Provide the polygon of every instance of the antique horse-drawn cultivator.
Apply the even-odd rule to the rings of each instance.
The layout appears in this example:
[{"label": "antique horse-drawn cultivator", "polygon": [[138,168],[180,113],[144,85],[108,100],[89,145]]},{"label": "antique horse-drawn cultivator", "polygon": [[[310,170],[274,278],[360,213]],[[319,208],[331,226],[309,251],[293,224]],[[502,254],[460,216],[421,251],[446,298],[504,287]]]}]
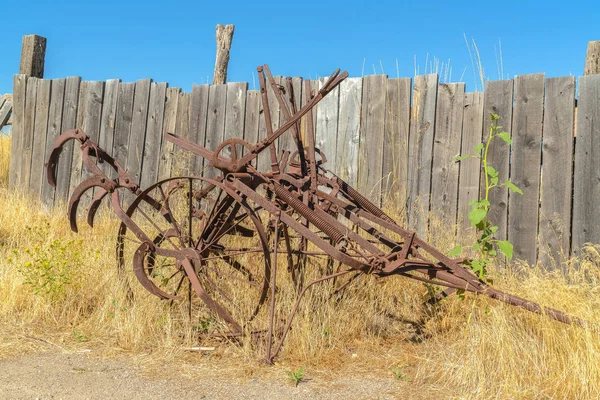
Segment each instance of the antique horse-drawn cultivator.
[{"label": "antique horse-drawn cultivator", "polygon": [[[450,258],[399,225],[379,208],[334,173],[325,169],[326,155],[316,147],[312,111],[315,105],[347,77],[347,73],[337,70],[318,91],[311,91],[309,82],[305,82],[306,104],[297,110],[290,78],[285,86],[277,85],[266,65],[258,68],[267,137],[255,145],[238,138],[224,141],[214,151],[166,132],[164,139],[204,159],[206,164],[219,170],[215,177],[187,176],[168,178],[142,190],[120,164],[79,130],[66,131],[57,139],[47,165],[48,182],[55,186],[55,174],[62,146],[71,138],[81,142],[82,159],[92,174],[75,189],[67,208],[72,229],[76,231],[77,208],[82,195],[93,188],[94,194],[87,219],[90,226],[103,199],[108,196],[114,211],[121,221],[117,249],[119,264],[123,269],[132,261],[134,275],[149,292],[165,300],[184,301],[189,309],[200,308],[222,324],[220,334],[231,337],[261,334],[266,338],[266,360],[271,362],[280,350],[302,297],[315,284],[332,280],[334,293],[338,293],[366,274],[382,277],[398,275],[447,288],[442,295],[461,290],[485,295],[570,324],[571,318],[563,313],[497,290],[480,279],[464,264],[465,260]],[[279,253],[287,260],[287,267],[294,283],[295,299],[287,317],[275,318],[277,299],[282,295],[277,280]],[[273,132],[266,85],[271,85],[286,122]],[[320,276],[307,282],[303,279],[307,261],[317,257],[326,258],[328,266]],[[287,131],[293,135],[297,151],[276,151],[276,140]],[[270,156],[270,171],[261,171],[257,166],[258,155],[266,150]],[[108,174],[98,167],[97,163],[106,163],[116,172]],[[124,208],[125,197],[130,204]],[[301,125],[303,115],[307,122]]]}]

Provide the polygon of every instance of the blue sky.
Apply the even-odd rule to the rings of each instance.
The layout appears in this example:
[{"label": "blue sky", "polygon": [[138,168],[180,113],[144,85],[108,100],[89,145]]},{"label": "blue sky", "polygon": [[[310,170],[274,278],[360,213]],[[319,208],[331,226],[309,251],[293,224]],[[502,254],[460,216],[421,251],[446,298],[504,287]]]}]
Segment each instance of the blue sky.
[{"label": "blue sky", "polygon": [[205,83],[212,80],[215,54],[215,24],[234,23],[236,27],[231,56],[228,80],[253,82],[256,65],[267,63],[275,75],[314,77],[327,75],[336,68],[346,69],[353,76],[384,72],[391,76],[409,77],[414,75],[416,61],[420,74],[429,70],[424,61],[436,58],[452,67],[452,81],[465,81],[469,92],[476,89],[473,68],[465,38],[475,40],[488,79],[499,79],[497,56],[501,42],[504,77],[544,71],[549,77],[582,74],[588,40],[600,40],[600,2],[583,0],[578,2],[540,1],[461,2],[432,0],[415,2],[389,1],[358,1],[336,2],[307,0],[303,2],[275,1],[134,1],[2,0],[0,11],[0,93],[12,92],[12,75],[18,71],[22,35],[36,33],[48,38],[45,77],[50,78],[78,75],[87,80],[102,80],[114,78],[130,81],[149,77],[189,91],[193,83]]}]

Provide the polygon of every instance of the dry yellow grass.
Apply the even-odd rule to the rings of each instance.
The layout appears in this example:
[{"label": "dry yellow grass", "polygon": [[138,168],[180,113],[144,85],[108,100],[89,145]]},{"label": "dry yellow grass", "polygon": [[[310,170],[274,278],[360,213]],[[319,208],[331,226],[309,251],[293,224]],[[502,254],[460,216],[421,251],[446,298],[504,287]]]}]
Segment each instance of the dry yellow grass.
[{"label": "dry yellow grass", "polygon": [[[577,261],[568,262],[566,275],[530,267],[519,275],[504,269],[492,270],[497,287],[593,322],[595,326],[585,329],[567,325],[485,298],[468,296],[464,302],[453,296],[431,310],[423,306],[427,290],[421,284],[400,278],[377,280],[368,278],[351,288],[340,303],[328,300],[327,286],[316,287],[304,301],[280,357],[285,367],[261,367],[257,361],[263,355],[262,348],[247,341],[240,343],[218,342],[216,351],[205,357],[187,354],[183,349],[200,343],[194,336],[194,324],[183,317],[180,311],[134,285],[136,301],[129,305],[118,279],[114,253],[117,222],[106,215],[100,215],[94,230],[81,223],[81,233],[76,235],[70,232],[64,211],[43,212],[29,196],[6,190],[6,168],[1,163],[0,219],[0,357],[15,356],[42,346],[59,346],[67,349],[92,348],[103,354],[125,353],[150,363],[167,363],[175,368],[203,363],[223,374],[244,374],[258,369],[272,373],[278,369],[305,366],[305,371],[311,376],[351,375],[355,377],[379,375],[395,379],[391,371],[395,368],[412,381],[398,383],[445,397],[468,398],[600,398],[600,346],[597,311],[600,305],[600,255],[597,248],[589,247]],[[7,160],[7,142],[0,142],[0,159]],[[280,282],[284,288],[291,285],[283,267]],[[448,251],[454,243],[439,243]],[[201,374],[188,368],[184,375]],[[290,306],[292,299],[284,300],[283,308]]]}]

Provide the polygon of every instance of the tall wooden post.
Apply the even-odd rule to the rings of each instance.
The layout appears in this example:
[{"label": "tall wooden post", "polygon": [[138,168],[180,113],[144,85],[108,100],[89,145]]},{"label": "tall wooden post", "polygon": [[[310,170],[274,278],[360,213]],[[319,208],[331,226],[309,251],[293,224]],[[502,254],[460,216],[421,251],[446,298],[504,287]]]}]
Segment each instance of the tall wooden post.
[{"label": "tall wooden post", "polygon": [[228,64],[230,56],[230,52],[234,31],[234,25],[229,24],[225,26],[218,24],[216,27],[216,37],[217,45],[216,60],[214,72],[213,84],[222,84],[226,83]]},{"label": "tall wooden post", "polygon": [[598,41],[589,41],[588,45],[585,64],[584,71],[584,75],[600,74],[600,40]]},{"label": "tall wooden post", "polygon": [[46,38],[34,34],[23,36],[22,45],[22,50],[20,64],[20,69],[19,73],[32,77],[43,78],[46,46]]}]

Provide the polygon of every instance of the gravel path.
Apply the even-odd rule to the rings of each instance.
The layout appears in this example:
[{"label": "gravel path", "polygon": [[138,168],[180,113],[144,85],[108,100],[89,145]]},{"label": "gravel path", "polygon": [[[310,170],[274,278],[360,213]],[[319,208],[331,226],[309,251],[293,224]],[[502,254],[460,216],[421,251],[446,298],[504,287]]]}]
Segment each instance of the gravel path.
[{"label": "gravel path", "polygon": [[311,380],[294,387],[292,383],[283,378],[276,380],[257,377],[250,379],[227,379],[207,377],[193,379],[184,377],[169,380],[146,376],[139,367],[127,364],[126,362],[95,358],[83,353],[53,352],[45,352],[0,361],[0,399],[204,399],[385,399],[408,398],[431,398],[421,391],[417,391],[408,384],[395,381],[391,378],[383,379],[370,379],[346,378],[323,382]]}]

